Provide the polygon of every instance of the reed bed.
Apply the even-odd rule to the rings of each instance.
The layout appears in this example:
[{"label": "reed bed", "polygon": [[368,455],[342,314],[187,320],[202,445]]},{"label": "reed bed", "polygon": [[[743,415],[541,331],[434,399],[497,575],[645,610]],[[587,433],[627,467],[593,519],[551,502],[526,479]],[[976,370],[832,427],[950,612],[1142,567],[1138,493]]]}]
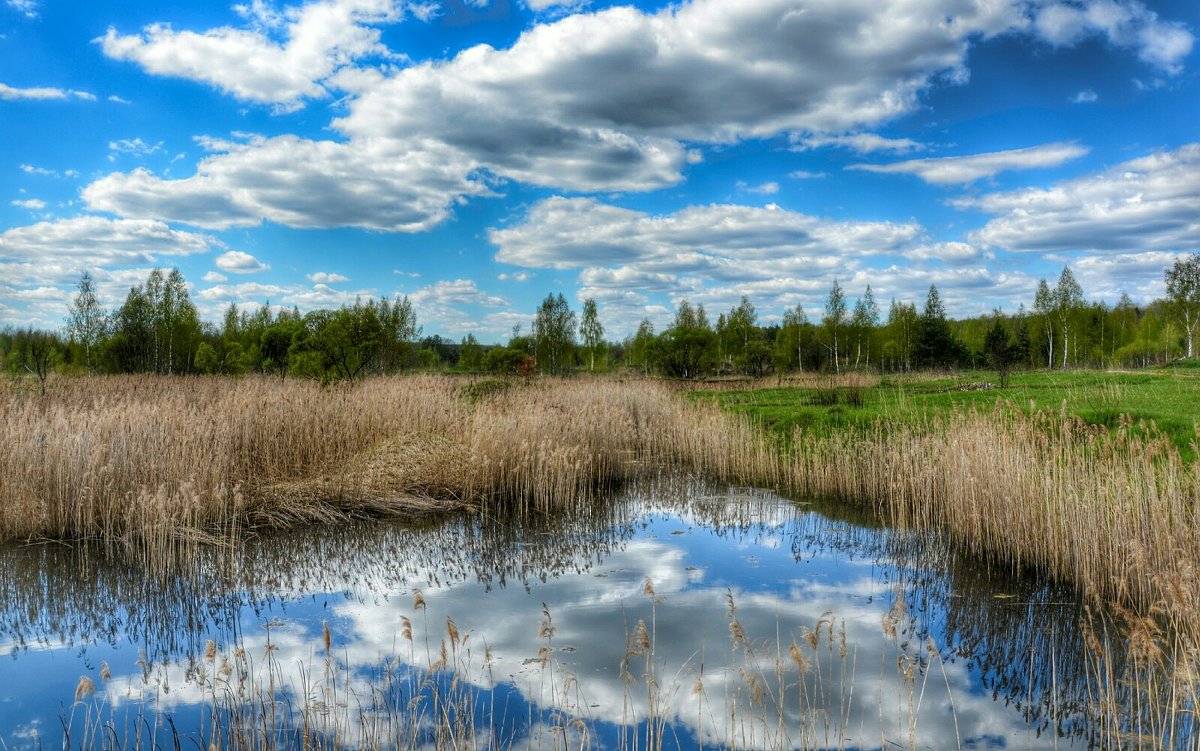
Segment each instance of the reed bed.
[{"label": "reed bed", "polygon": [[988,412],[963,411],[919,425],[877,426],[869,435],[796,436],[790,485],[800,492],[857,500],[874,506],[888,523],[905,528],[945,530],[970,553],[1006,564],[1014,570],[1038,569],[1105,600],[1135,606],[1144,614],[1161,611],[1182,623],[1200,614],[1200,591],[1193,585],[1200,570],[1200,463],[1184,463],[1168,439],[1132,430],[1128,423],[1112,432],[1073,418],[1044,412],[1022,414],[999,408]]},{"label": "reed bed", "polygon": [[15,383],[0,385],[0,539],[96,539],[160,549],[180,540],[226,541],[247,530],[365,515],[411,514],[500,503],[543,508],[590,500],[599,489],[670,466],[733,482],[772,480],[780,474],[778,451],[746,421],[706,404],[687,404],[653,381],[586,380],[480,384],[438,376],[394,377],[332,387],[303,381],[136,376],[62,380],[44,398]]}]

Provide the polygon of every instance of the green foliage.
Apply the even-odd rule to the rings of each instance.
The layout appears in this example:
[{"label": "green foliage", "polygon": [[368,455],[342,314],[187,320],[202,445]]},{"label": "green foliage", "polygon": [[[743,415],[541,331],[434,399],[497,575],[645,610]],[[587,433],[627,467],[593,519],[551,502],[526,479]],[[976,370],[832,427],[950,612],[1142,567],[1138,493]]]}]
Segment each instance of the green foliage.
[{"label": "green foliage", "polygon": [[952,334],[939,293],[935,285],[931,285],[923,312],[917,322],[913,354],[913,358],[917,367],[926,368],[944,368],[958,366],[966,359],[966,349]]},{"label": "green foliage", "polygon": [[196,368],[202,373],[209,375],[219,372],[221,363],[218,355],[214,347],[207,342],[203,342],[198,345],[195,360]]},{"label": "green foliage", "polygon": [[568,373],[573,370],[576,328],[575,314],[570,309],[564,297],[561,293],[556,296],[552,294],[548,295],[537,311],[533,326],[533,335],[537,365],[541,372],[554,375],[560,375]]},{"label": "green foliage", "polygon": [[681,301],[677,309],[674,324],[659,337],[655,353],[657,365],[666,376],[677,378],[696,378],[711,371],[715,366],[717,359],[717,337],[709,326],[702,305],[694,309],[686,299]]},{"label": "green foliage", "polygon": [[994,323],[985,337],[983,345],[984,354],[991,368],[997,371],[1001,387],[1007,387],[1012,363],[1014,359],[1014,348],[1010,340],[1010,335],[997,311]]},{"label": "green foliage", "polygon": [[533,357],[521,350],[508,347],[496,347],[489,350],[484,357],[483,366],[486,372],[498,375],[511,376],[528,376],[536,367]]},{"label": "green foliage", "polygon": [[1170,310],[1182,327],[1186,345],[1186,357],[1195,357],[1194,337],[1197,326],[1200,322],[1200,253],[1194,253],[1185,259],[1177,259],[1171,267],[1164,272]]},{"label": "green foliage", "polygon": [[458,369],[468,372],[478,372],[483,370],[483,366],[484,356],[483,349],[472,333],[468,333],[462,340],[460,344],[460,355],[458,363]]},{"label": "green foliage", "polygon": [[603,338],[604,329],[598,318],[597,306],[593,298],[588,298],[584,304],[579,333],[583,340],[588,363],[589,371],[595,371],[597,356],[600,357],[602,369],[604,364],[604,356],[605,346]]}]

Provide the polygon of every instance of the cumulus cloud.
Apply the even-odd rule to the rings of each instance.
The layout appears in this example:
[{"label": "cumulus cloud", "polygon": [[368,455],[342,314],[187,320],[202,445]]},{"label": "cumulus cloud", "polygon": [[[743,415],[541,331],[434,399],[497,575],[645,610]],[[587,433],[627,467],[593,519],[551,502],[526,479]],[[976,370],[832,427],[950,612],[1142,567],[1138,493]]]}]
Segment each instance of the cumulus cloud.
[{"label": "cumulus cloud", "polygon": [[306,276],[306,278],[315,283],[320,284],[331,284],[349,281],[348,277],[337,273],[321,272],[316,272]]},{"label": "cumulus cloud", "polygon": [[1078,158],[1088,153],[1088,149],[1075,143],[1060,142],[1019,149],[964,156],[919,159],[883,165],[867,164],[850,165],[848,169],[890,174],[914,174],[930,184],[957,184],[968,183],[1006,171],[1050,167]]},{"label": "cumulus cloud", "polygon": [[978,209],[996,216],[971,236],[972,241],[1009,250],[1043,252],[1093,250],[1129,252],[1155,250],[1200,250],[1200,142],[1121,163],[1102,172],[1040,188],[995,193],[955,202],[958,207]]},{"label": "cumulus cloud", "polygon": [[275,12],[259,1],[248,7],[237,6],[253,23],[254,29],[223,27],[200,32],[174,29],[164,22],[146,27],[140,34],[124,35],[110,27],[98,41],[107,57],[136,63],[151,74],[189,79],[210,84],[240,100],[275,105],[284,112],[300,108],[304,100],[328,95],[324,83],[340,69],[369,56],[390,57],[390,52],[380,43],[380,31],[375,26],[397,22],[404,16],[404,4],[396,0],[324,0]]},{"label": "cumulus cloud", "polygon": [[608,205],[593,199],[553,197],[533,206],[522,223],[512,228],[489,230],[489,240],[499,248],[495,260],[524,267],[565,269],[634,261],[686,268],[714,267],[734,259],[738,264],[763,259],[788,261],[802,266],[806,255],[865,255],[895,251],[921,235],[922,229],[914,223],[870,222],[835,222],[773,207],[761,208],[728,204],[691,207],[669,215],[657,216]]},{"label": "cumulus cloud", "polygon": [[[970,44],[1002,33],[1051,34],[1059,45],[1098,35],[1117,45],[1142,47],[1146,35],[1110,33],[1108,26],[1091,25],[1069,38],[1033,21],[1048,6],[1015,0],[890,0],[872,3],[692,0],[651,12],[620,6],[533,25],[505,50],[478,44],[448,59],[372,69],[357,65],[372,55],[384,55],[376,25],[398,19],[403,10],[394,0],[323,0],[276,14],[257,3],[244,10],[252,28],[183,32],[160,26],[130,37],[111,30],[102,42],[111,55],[137,60],[152,72],[201,78],[242,99],[292,107],[334,89],[344,92],[347,113],[330,124],[338,139],[319,141],[287,136],[219,144],[190,177],[167,179],[142,171],[106,175],[84,192],[90,207],[130,217],[164,218],[215,228],[250,225],[266,220],[297,227],[355,227],[404,232],[424,231],[448,219],[464,199],[493,194],[508,180],[576,192],[649,191],[679,183],[706,146],[795,133],[800,149],[832,144],[864,153],[915,150],[920,144],[864,131],[914,111],[930,87],[965,81]],[[1141,12],[1138,29],[1183,31]]]},{"label": "cumulus cloud", "polygon": [[0,233],[0,260],[27,260],[53,262],[68,259],[87,265],[105,265],[113,263],[154,263],[159,256],[181,256],[207,252],[220,244],[215,239],[197,234],[173,229],[161,221],[113,219],[91,216],[41,222],[31,225],[12,228]]},{"label": "cumulus cloud", "polygon": [[884,137],[873,133],[857,133],[853,134],[829,135],[810,134],[793,138],[796,150],[803,151],[827,147],[845,148],[860,154],[883,152],[904,153],[923,150],[924,145],[911,139],[904,138],[900,139]]},{"label": "cumulus cloud", "polygon": [[0,99],[7,100],[64,100],[72,98],[90,101],[95,101],[95,96],[88,92],[70,89],[48,87],[16,88],[0,82]]},{"label": "cumulus cloud", "polygon": [[1046,4],[1037,11],[1033,21],[1034,30],[1043,39],[1056,46],[1072,46],[1088,36],[1098,36],[1115,45],[1135,49],[1142,60],[1170,74],[1178,73],[1182,68],[1182,62],[1191,52],[1195,38],[1182,24],[1163,21],[1152,11],[1136,0],[1083,0],[1083,2],[1058,2]]},{"label": "cumulus cloud", "polygon": [[36,199],[20,199],[11,201],[11,205],[21,208],[40,211],[46,207],[44,200]]},{"label": "cumulus cloud", "polygon": [[939,261],[946,264],[959,264],[979,261],[986,256],[983,250],[973,244],[953,241],[921,245],[905,252],[904,256],[909,259],[919,261]]},{"label": "cumulus cloud", "polygon": [[408,294],[409,301],[418,306],[425,305],[442,306],[458,304],[469,304],[490,307],[508,306],[509,302],[506,298],[489,294],[480,289],[473,280],[463,279],[439,281]]},{"label": "cumulus cloud", "polygon": [[1078,92],[1071,97],[1070,101],[1074,104],[1083,104],[1097,102],[1099,97],[1096,92],[1090,89],[1086,89]]},{"label": "cumulus cloud", "polygon": [[1164,269],[1171,267],[1183,254],[1158,250],[1141,252],[1094,255],[1084,255],[1071,259],[1070,265],[1088,297],[1094,299],[1102,299],[1112,304],[1118,301],[1122,293],[1128,293],[1134,300],[1152,300],[1166,295]]},{"label": "cumulus cloud", "polygon": [[236,274],[249,274],[261,272],[271,268],[252,255],[241,251],[231,250],[217,257],[214,263],[223,271]]},{"label": "cumulus cloud", "polygon": [[490,194],[491,190],[449,149],[391,141],[372,141],[350,144],[285,136],[269,139],[256,138],[247,143],[224,143],[225,152],[203,158],[192,177],[167,181],[145,170],[111,174],[88,185],[82,195],[90,208],[130,216],[156,217],[216,229],[256,225],[265,220],[298,227],[350,226],[391,231],[415,232],[429,229],[448,217],[452,203],[461,196]]},{"label": "cumulus cloud", "polygon": [[228,282],[228,277],[215,271],[209,271],[202,276],[202,281],[210,283]]}]

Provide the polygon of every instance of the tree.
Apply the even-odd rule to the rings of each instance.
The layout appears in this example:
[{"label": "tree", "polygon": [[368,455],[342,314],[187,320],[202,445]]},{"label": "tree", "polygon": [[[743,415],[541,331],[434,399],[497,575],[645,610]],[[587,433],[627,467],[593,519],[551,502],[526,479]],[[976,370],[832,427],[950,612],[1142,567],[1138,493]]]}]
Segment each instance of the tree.
[{"label": "tree", "polygon": [[956,364],[964,358],[964,348],[953,335],[945,316],[945,310],[935,285],[931,285],[924,309],[918,321],[914,357],[917,365],[921,367],[945,367]]},{"label": "tree", "polygon": [[105,338],[107,316],[99,304],[95,292],[93,279],[88,272],[84,272],[77,286],[79,290],[70,305],[67,320],[67,330],[71,341],[83,346],[85,366],[89,372],[94,370],[93,349]]},{"label": "tree", "polygon": [[907,371],[911,370],[919,318],[914,304],[899,302],[894,299],[890,303],[888,320],[885,325],[886,341],[884,348],[885,358],[891,362],[893,369]]},{"label": "tree", "polygon": [[984,343],[984,354],[991,368],[997,371],[1001,387],[1007,387],[1013,358],[1013,349],[1010,339],[1010,335],[1003,322],[1001,312],[997,309],[994,313],[994,323],[985,336]]},{"label": "tree", "polygon": [[41,396],[45,396],[47,379],[54,366],[58,363],[61,355],[59,342],[55,336],[48,332],[32,328],[16,332],[14,350],[18,366],[38,379]]},{"label": "tree", "polygon": [[798,303],[795,309],[786,311],[783,316],[782,325],[775,339],[775,360],[776,368],[780,371],[794,367],[799,371],[803,372],[803,355],[805,330],[809,322],[802,305]]},{"label": "tree", "polygon": [[653,325],[648,318],[643,318],[634,336],[627,349],[630,365],[648,375],[654,365],[656,342]]},{"label": "tree", "polygon": [[858,369],[865,341],[867,353],[865,365],[870,366],[871,335],[879,323],[879,310],[872,293],[870,285],[868,285],[864,294],[857,302],[851,318],[851,327],[854,334],[856,346],[855,362],[854,367]]},{"label": "tree", "polygon": [[210,375],[218,372],[220,366],[220,362],[215,349],[212,345],[207,342],[201,342],[197,348],[195,359],[195,365],[202,373]]},{"label": "tree", "polygon": [[1200,253],[1194,253],[1184,260],[1177,259],[1171,267],[1165,271],[1165,277],[1169,306],[1172,313],[1182,326],[1186,343],[1186,355],[1189,359],[1195,356],[1193,344],[1195,331],[1200,320]]},{"label": "tree", "polygon": [[596,302],[593,298],[588,298],[584,303],[579,332],[589,353],[589,370],[594,372],[596,355],[603,347],[603,341],[604,329],[598,318]]},{"label": "tree", "polygon": [[394,302],[385,297],[372,305],[382,328],[382,340],[378,356],[378,366],[380,370],[391,371],[405,367],[412,354],[413,343],[421,333],[422,327],[417,324],[417,318],[410,300],[406,296]]},{"label": "tree", "polygon": [[459,369],[471,372],[477,372],[482,369],[484,356],[482,347],[472,333],[468,333],[461,341],[460,346],[460,354],[458,363]]},{"label": "tree", "polygon": [[717,333],[726,365],[747,373],[748,362],[746,356],[747,349],[756,334],[756,311],[748,296],[743,295],[738,306],[731,309],[728,315],[722,317],[717,329]]},{"label": "tree", "polygon": [[290,366],[291,356],[298,348],[293,346],[303,338],[302,333],[304,329],[302,322],[287,318],[283,318],[264,330],[260,338],[260,353],[263,359],[263,366],[265,370],[275,370],[279,375],[281,380],[285,380]]},{"label": "tree", "polygon": [[664,332],[658,341],[658,358],[664,373],[676,378],[695,378],[712,368],[716,359],[716,335],[709,326],[702,307],[693,308],[686,299],[679,303],[673,325]]},{"label": "tree", "polygon": [[349,308],[344,307],[336,311],[315,311],[305,316],[305,325],[309,332],[305,340],[305,347],[320,354],[323,368],[338,378],[351,380],[364,374],[384,342],[384,330],[373,305],[356,302],[354,306]]},{"label": "tree", "polygon": [[1044,278],[1039,280],[1034,302],[1034,312],[1039,316],[1043,335],[1046,345],[1047,368],[1052,368],[1054,363],[1054,334],[1053,317],[1055,306],[1055,297]]},{"label": "tree", "polygon": [[576,324],[575,314],[571,311],[563,295],[560,292],[557,296],[549,294],[537,311],[533,325],[535,348],[535,356],[540,370],[544,373],[559,375],[570,372],[573,364],[573,355],[575,346]]},{"label": "tree", "polygon": [[846,305],[843,291],[836,279],[829,293],[825,307],[825,316],[823,320],[823,324],[827,332],[829,342],[825,346],[832,354],[835,372],[840,372],[839,349],[839,334],[845,323],[846,313]]},{"label": "tree", "polygon": [[1065,265],[1053,293],[1053,306],[1054,316],[1061,333],[1061,348],[1062,352],[1061,365],[1063,369],[1067,367],[1070,337],[1073,326],[1073,320],[1076,313],[1083,305],[1083,292],[1081,287],[1070,270],[1069,266]]}]

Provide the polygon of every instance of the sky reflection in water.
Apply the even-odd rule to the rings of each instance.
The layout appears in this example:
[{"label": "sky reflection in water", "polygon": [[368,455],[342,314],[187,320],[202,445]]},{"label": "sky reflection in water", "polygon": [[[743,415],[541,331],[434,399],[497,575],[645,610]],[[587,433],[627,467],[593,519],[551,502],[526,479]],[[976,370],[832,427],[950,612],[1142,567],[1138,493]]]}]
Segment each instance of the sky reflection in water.
[{"label": "sky reflection in water", "polygon": [[[196,725],[208,696],[197,677],[207,639],[215,640],[223,657],[239,648],[262,664],[269,638],[277,674],[296,695],[323,670],[322,622],[330,625],[334,656],[347,669],[354,694],[371,697],[379,664],[395,659],[422,670],[438,658],[450,618],[469,640],[451,661],[483,706],[504,708],[496,736],[539,748],[564,711],[584,719],[590,742],[609,748],[629,743],[628,724],[644,729],[648,702],[644,674],[651,669],[658,680],[658,711],[670,720],[666,746],[833,747],[1052,748],[1055,717],[1069,736],[1085,731],[1077,711],[1086,695],[1076,599],[1050,585],[979,573],[941,542],[835,520],[773,495],[677,481],[624,494],[602,509],[502,523],[482,515],[418,528],[389,524],[366,524],[251,541],[233,557],[213,550],[188,560],[177,575],[148,578],[133,564],[53,546],[6,550],[0,632],[0,742],[13,749],[60,742],[62,716],[81,729],[99,712],[121,725],[149,701],[186,733]],[[787,657],[793,642],[810,665],[802,691],[824,711],[801,710],[797,668]],[[648,625],[654,657],[627,654],[639,620]],[[71,704],[81,674],[96,680],[97,696]],[[784,724],[778,725],[776,654],[784,668]],[[892,636],[883,624],[902,598],[905,612]],[[539,637],[544,603],[554,628],[553,638]],[[405,616],[414,624],[411,644],[400,635]],[[422,611],[412,607],[415,587],[427,603]],[[765,676],[758,705],[752,675]],[[733,618],[748,639],[735,644]],[[634,685],[620,679],[625,658]],[[113,678],[101,681],[101,662],[108,664]],[[821,631],[815,650],[805,637]]]}]

